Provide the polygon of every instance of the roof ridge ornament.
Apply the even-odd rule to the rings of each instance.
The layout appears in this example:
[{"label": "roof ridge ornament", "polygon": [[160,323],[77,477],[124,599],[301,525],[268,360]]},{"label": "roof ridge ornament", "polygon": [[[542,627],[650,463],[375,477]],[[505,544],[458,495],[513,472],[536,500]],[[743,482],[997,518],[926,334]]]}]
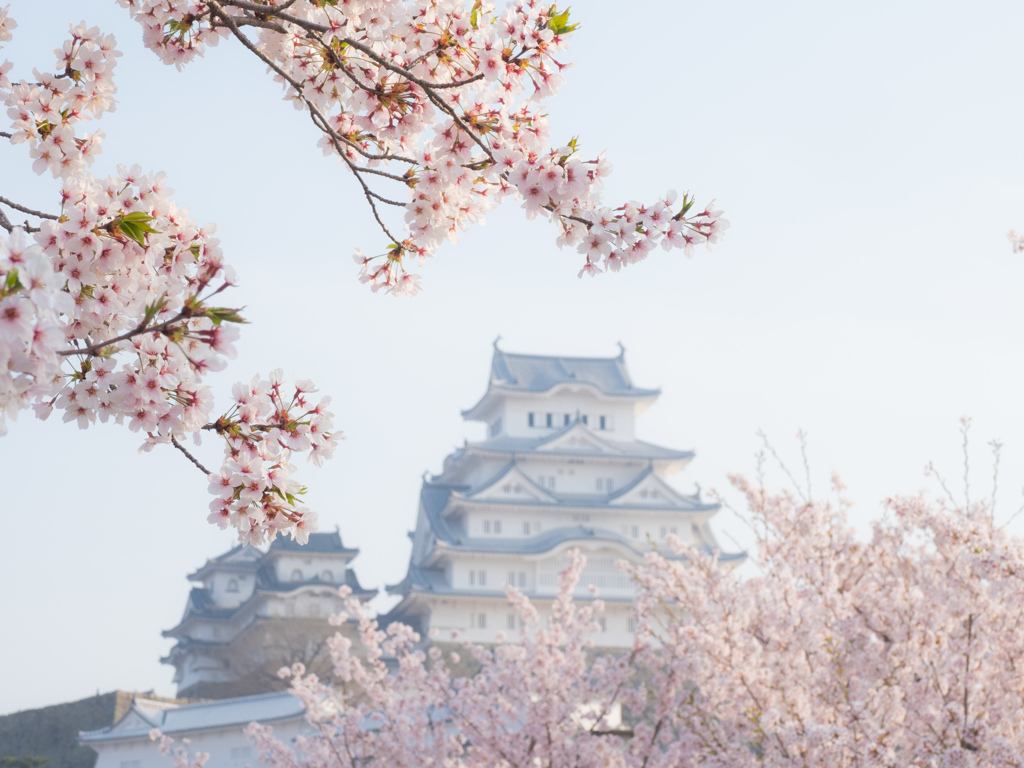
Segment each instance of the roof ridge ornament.
[{"label": "roof ridge ornament", "polygon": [[618,357],[620,360],[624,358],[625,348],[622,342],[618,340],[617,344],[619,349],[619,355]]},{"label": "roof ridge ornament", "polygon": [[502,338],[501,334],[497,335],[493,342],[493,348],[497,351],[501,351],[498,346],[499,343],[502,339]]}]

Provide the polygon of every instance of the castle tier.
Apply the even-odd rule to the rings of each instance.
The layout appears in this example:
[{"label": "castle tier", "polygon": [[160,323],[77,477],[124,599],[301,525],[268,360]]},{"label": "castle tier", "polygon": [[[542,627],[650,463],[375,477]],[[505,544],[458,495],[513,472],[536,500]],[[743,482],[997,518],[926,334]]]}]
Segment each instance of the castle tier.
[{"label": "castle tier", "polygon": [[[670,555],[666,540],[671,534],[704,550],[719,549],[708,523],[720,506],[702,501],[699,491],[685,495],[665,480],[684,469],[695,453],[658,446],[636,439],[635,422],[661,392],[634,386],[621,353],[616,358],[581,358],[510,354],[495,347],[487,391],[462,417],[487,424],[487,439],[468,443],[445,459],[442,473],[424,480],[407,577],[388,591],[402,598],[387,619],[408,623],[424,634],[436,629],[440,640],[456,630],[462,639],[493,643],[501,632],[514,639],[521,623],[506,599],[506,585],[514,585],[543,610],[557,592],[558,576],[569,562],[568,550],[580,549],[587,559],[577,594],[582,600],[592,597],[587,585],[594,585],[606,606],[597,643],[608,648],[632,645],[631,580],[615,566],[619,559],[637,563],[652,546]],[[739,561],[743,555],[723,555],[723,562]]]},{"label": "castle tier", "polygon": [[174,666],[178,696],[218,698],[264,692],[278,688],[275,672],[283,664],[299,660],[308,665],[323,656],[323,638],[332,630],[325,619],[343,608],[338,588],[346,584],[357,598],[368,601],[377,591],[362,588],[349,564],[359,550],[344,547],[338,532],[312,533],[306,546],[285,538],[276,538],[267,551],[241,545],[209,561],[187,578],[202,585],[192,589],[181,621],[162,635],[178,640],[163,662]]}]

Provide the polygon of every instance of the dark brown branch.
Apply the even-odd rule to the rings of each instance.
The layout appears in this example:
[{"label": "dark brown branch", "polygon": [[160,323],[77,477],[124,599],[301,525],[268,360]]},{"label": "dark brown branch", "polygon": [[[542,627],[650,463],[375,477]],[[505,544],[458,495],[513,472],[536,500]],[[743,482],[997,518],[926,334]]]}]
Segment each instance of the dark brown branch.
[{"label": "dark brown branch", "polygon": [[101,341],[85,347],[62,350],[56,353],[61,356],[86,355],[94,355],[103,348],[145,333],[163,333],[171,329],[174,325],[192,316],[182,310],[174,318],[159,324],[151,326],[143,325],[109,340]]},{"label": "dark brown branch", "polygon": [[11,139],[13,138],[13,134],[7,132],[1,131],[0,132],[0,136],[4,137],[5,138]]},{"label": "dark brown branch", "polygon": [[14,227],[4,212],[0,209],[0,227],[4,228],[8,233],[12,232]]},{"label": "dark brown branch", "polygon": [[4,197],[0,196],[0,203],[19,211],[40,218],[56,221],[60,218],[58,216],[46,213],[29,208],[16,203]]},{"label": "dark brown branch", "polygon": [[172,436],[170,439],[171,444],[182,453],[184,454],[186,458],[190,461],[206,475],[208,476],[213,474],[201,463],[180,443]]}]

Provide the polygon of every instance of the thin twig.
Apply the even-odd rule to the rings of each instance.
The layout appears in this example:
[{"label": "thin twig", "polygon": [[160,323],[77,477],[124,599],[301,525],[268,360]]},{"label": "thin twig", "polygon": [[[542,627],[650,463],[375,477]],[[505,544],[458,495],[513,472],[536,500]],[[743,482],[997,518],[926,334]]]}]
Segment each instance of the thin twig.
[{"label": "thin twig", "polygon": [[16,203],[4,197],[0,196],[0,203],[19,211],[40,218],[56,221],[60,218],[55,215],[49,214],[26,207]]},{"label": "thin twig", "polygon": [[994,521],[994,515],[997,497],[999,464],[1001,456],[1002,443],[997,440],[992,440],[989,444],[992,449],[993,455],[993,481],[991,498],[990,503],[990,519]]},{"label": "thin twig", "polygon": [[964,480],[965,508],[970,508],[969,491],[969,463],[968,436],[971,420],[969,417],[962,417],[961,422],[962,446],[964,458]]},{"label": "thin twig", "polygon": [[170,439],[171,444],[181,452],[198,468],[207,476],[213,474],[201,463],[180,443],[172,436]]}]

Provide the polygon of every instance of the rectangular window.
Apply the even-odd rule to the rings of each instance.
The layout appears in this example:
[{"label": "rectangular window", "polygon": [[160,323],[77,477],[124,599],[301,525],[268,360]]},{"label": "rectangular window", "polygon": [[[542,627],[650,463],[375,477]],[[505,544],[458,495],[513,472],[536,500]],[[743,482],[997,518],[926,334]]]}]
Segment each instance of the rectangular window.
[{"label": "rectangular window", "polygon": [[528,415],[528,426],[533,427],[535,426],[535,416],[534,412],[529,412]]},{"label": "rectangular window", "polygon": [[476,580],[476,572],[472,569],[469,573],[469,582],[470,586],[475,586]]},{"label": "rectangular window", "polygon": [[596,489],[601,492],[604,488],[604,479],[602,478],[597,478],[596,481]]},{"label": "rectangular window", "polygon": [[483,523],[483,530],[485,534],[489,534],[491,531],[491,521],[486,519]]},{"label": "rectangular window", "polygon": [[528,536],[531,532],[531,527],[530,522],[523,522],[523,534]]},{"label": "rectangular window", "polygon": [[677,528],[674,526],[673,526],[669,528],[671,534],[675,535],[677,532]]},{"label": "rectangular window", "polygon": [[479,613],[477,616],[477,628],[484,629],[486,628],[486,613]]},{"label": "rectangular window", "polygon": [[508,586],[514,587],[516,583],[516,575],[514,571],[508,571],[508,578],[507,582]]},{"label": "rectangular window", "polygon": [[564,415],[564,426],[567,426],[571,424],[571,415],[567,413],[565,414]]},{"label": "rectangular window", "polygon": [[518,585],[521,589],[526,587],[526,572],[519,572],[518,577]]},{"label": "rectangular window", "polygon": [[606,490],[610,493],[612,492],[614,487],[612,478],[606,478],[605,484]]},{"label": "rectangular window", "polygon": [[486,576],[487,572],[484,570],[480,570],[478,578],[480,586],[486,586],[487,582]]},{"label": "rectangular window", "polygon": [[635,635],[636,629],[636,623],[634,618],[629,618],[627,624],[627,628],[630,633]]},{"label": "rectangular window", "polygon": [[516,629],[516,615],[511,613],[507,615],[507,629],[512,630]]},{"label": "rectangular window", "polygon": [[665,539],[667,534],[667,529],[665,526],[661,526],[660,531],[660,537],[661,539]]},{"label": "rectangular window", "polygon": [[553,489],[555,488],[555,483],[556,479],[553,475],[547,478],[548,484],[548,488]]},{"label": "rectangular window", "polygon": [[584,425],[588,425],[588,416],[584,414],[580,417],[581,421]]},{"label": "rectangular window", "polygon": [[639,538],[639,530],[638,526],[634,525],[632,526],[631,527],[631,534],[632,538],[636,539]]},{"label": "rectangular window", "polygon": [[599,418],[599,430],[607,430],[607,421],[606,416],[602,415]]},{"label": "rectangular window", "polygon": [[553,426],[554,414],[550,413],[546,413],[546,426],[550,428]]},{"label": "rectangular window", "polygon": [[501,534],[502,530],[502,524],[500,520],[496,520],[494,523],[494,530],[495,534]]},{"label": "rectangular window", "polygon": [[607,622],[606,617],[602,616],[597,619],[600,630],[603,634],[607,629]]}]

